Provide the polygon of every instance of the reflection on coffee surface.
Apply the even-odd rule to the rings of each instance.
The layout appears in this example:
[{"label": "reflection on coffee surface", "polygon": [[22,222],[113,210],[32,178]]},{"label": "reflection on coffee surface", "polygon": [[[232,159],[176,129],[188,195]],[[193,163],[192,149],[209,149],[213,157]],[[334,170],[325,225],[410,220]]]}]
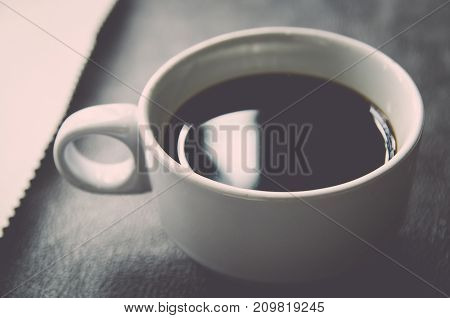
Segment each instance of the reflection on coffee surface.
[{"label": "reflection on coffee surface", "polygon": [[334,82],[306,75],[281,73],[269,73],[231,79],[205,89],[184,102],[171,119],[169,126],[164,129],[162,145],[168,154],[200,175],[222,183],[242,188],[269,191],[301,191],[329,187],[353,180],[375,170],[395,155],[395,141],[393,132],[387,118],[376,105],[354,90]]}]

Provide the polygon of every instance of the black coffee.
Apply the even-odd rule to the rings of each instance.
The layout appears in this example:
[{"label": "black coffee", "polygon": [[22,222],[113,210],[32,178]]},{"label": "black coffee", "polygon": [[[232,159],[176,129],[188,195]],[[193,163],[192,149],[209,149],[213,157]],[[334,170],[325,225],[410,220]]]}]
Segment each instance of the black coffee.
[{"label": "black coffee", "polygon": [[[395,154],[395,141],[392,130],[384,114],[371,102],[357,92],[335,82],[327,82],[323,79],[299,74],[269,73],[232,79],[207,88],[186,101],[178,110],[163,134],[163,144],[167,153],[180,162],[184,157],[189,165],[196,173],[219,182],[243,188],[270,191],[301,191],[333,186],[358,178],[378,168]],[[176,150],[183,149],[181,154]]]}]

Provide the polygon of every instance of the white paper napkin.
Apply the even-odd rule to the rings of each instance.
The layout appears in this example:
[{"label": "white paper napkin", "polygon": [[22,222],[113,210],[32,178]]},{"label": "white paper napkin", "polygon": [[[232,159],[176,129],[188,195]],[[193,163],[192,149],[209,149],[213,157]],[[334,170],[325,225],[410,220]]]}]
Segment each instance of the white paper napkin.
[{"label": "white paper napkin", "polygon": [[1,0],[0,5],[0,175],[0,238],[3,232],[30,183],[50,141],[66,111],[78,79],[87,60],[74,52],[74,50],[88,58],[95,44],[97,33],[114,4],[116,0],[68,0],[64,1],[48,0],[33,1],[25,0]]}]

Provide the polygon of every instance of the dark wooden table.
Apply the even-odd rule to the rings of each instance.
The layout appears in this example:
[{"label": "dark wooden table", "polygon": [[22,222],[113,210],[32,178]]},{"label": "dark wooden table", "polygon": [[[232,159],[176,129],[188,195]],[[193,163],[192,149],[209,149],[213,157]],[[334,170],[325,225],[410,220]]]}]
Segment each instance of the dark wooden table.
[{"label": "dark wooden table", "polygon": [[[431,297],[443,295],[404,269],[378,254],[369,255],[367,263],[348,273],[328,280],[306,284],[272,285],[239,281],[216,274],[193,262],[169,240],[160,225],[158,216],[151,208],[141,209],[101,234],[96,235],[118,218],[146,201],[151,194],[121,196],[98,195],[80,191],[63,180],[54,168],[51,144],[46,156],[17,212],[0,243],[0,294],[15,297],[144,297],[163,296],[210,297],[231,296],[240,297],[279,296],[302,297]],[[197,42],[228,31],[260,26],[277,25],[312,27],[338,32],[377,46],[409,26],[445,0],[421,1],[400,0],[368,1],[194,1],[123,1],[118,4],[102,30],[92,58],[130,86],[140,91],[151,74],[168,58]],[[384,251],[443,292],[450,294],[450,5],[424,20],[382,48],[408,71],[416,82],[423,96],[426,109],[425,129],[407,217],[398,235]],[[69,113],[90,105],[114,102],[137,102],[137,93],[90,63],[83,74],[70,106]]]}]

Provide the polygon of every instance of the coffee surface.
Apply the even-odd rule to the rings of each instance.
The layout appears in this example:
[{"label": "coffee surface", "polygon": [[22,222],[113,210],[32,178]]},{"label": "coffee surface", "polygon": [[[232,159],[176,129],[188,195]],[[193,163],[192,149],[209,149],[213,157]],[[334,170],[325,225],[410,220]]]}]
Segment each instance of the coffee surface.
[{"label": "coffee surface", "polygon": [[236,78],[212,86],[196,94],[182,104],[163,131],[163,147],[172,158],[190,167],[196,173],[216,181],[242,188],[269,191],[301,191],[328,187],[351,181],[380,167],[395,154],[395,141],[393,132],[385,115],[373,103],[357,92],[335,82],[301,74],[269,73]]}]

